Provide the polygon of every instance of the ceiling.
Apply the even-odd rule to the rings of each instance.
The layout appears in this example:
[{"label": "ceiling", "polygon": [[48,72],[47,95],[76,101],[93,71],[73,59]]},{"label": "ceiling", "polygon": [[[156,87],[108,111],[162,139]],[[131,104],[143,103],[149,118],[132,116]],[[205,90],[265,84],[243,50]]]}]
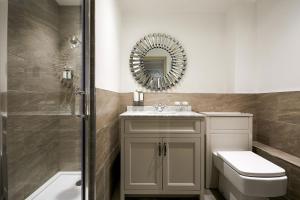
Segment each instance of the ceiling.
[{"label": "ceiling", "polygon": [[64,6],[77,6],[81,5],[81,0],[56,0],[59,5]]},{"label": "ceiling", "polygon": [[120,0],[121,8],[122,12],[141,12],[154,13],[187,12],[225,12],[233,4],[239,2],[254,2],[257,0]]}]

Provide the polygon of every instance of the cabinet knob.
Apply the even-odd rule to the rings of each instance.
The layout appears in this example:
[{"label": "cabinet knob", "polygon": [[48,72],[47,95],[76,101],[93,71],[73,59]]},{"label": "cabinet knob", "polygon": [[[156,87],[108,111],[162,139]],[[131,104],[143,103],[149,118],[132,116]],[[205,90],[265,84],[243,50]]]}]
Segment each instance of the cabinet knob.
[{"label": "cabinet knob", "polygon": [[164,156],[168,155],[167,154],[167,145],[168,144],[164,143]]}]

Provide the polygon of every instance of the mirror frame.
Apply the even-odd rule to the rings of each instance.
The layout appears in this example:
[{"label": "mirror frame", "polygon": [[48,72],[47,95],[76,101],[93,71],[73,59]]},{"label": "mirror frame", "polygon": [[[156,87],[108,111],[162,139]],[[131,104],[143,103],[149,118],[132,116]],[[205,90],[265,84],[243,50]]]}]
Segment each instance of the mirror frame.
[{"label": "mirror frame", "polygon": [[[146,88],[151,90],[160,91],[168,89],[176,85],[180,81],[183,76],[186,69],[187,59],[185,51],[181,44],[177,40],[171,36],[163,33],[153,33],[147,35],[136,43],[131,52],[129,61],[130,65],[130,69],[136,81],[140,84]],[[149,51],[157,48],[162,49],[166,51],[170,54],[171,58],[171,68],[164,76],[160,77],[155,77],[145,71],[144,58]]]}]

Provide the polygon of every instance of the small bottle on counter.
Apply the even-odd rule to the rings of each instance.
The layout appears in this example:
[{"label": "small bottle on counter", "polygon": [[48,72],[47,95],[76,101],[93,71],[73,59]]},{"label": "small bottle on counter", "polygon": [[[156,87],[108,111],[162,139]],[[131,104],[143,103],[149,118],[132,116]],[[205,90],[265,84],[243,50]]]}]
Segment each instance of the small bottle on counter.
[{"label": "small bottle on counter", "polygon": [[143,106],[144,104],[144,93],[142,91],[138,90],[137,89],[134,93],[133,91],[133,106]]},{"label": "small bottle on counter", "polygon": [[139,95],[139,106],[144,106],[144,93],[142,91],[138,91]]},{"label": "small bottle on counter", "polygon": [[133,94],[133,106],[138,106],[139,104],[140,99],[139,92],[138,91],[134,91]]}]

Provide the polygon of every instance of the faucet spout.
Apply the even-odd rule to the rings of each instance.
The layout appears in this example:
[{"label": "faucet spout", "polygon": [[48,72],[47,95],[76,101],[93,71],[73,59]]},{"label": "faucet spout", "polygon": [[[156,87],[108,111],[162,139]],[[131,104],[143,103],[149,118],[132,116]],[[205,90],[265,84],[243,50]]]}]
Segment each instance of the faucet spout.
[{"label": "faucet spout", "polygon": [[165,109],[166,105],[163,105],[160,103],[154,106],[154,107],[156,111],[161,112]]}]

